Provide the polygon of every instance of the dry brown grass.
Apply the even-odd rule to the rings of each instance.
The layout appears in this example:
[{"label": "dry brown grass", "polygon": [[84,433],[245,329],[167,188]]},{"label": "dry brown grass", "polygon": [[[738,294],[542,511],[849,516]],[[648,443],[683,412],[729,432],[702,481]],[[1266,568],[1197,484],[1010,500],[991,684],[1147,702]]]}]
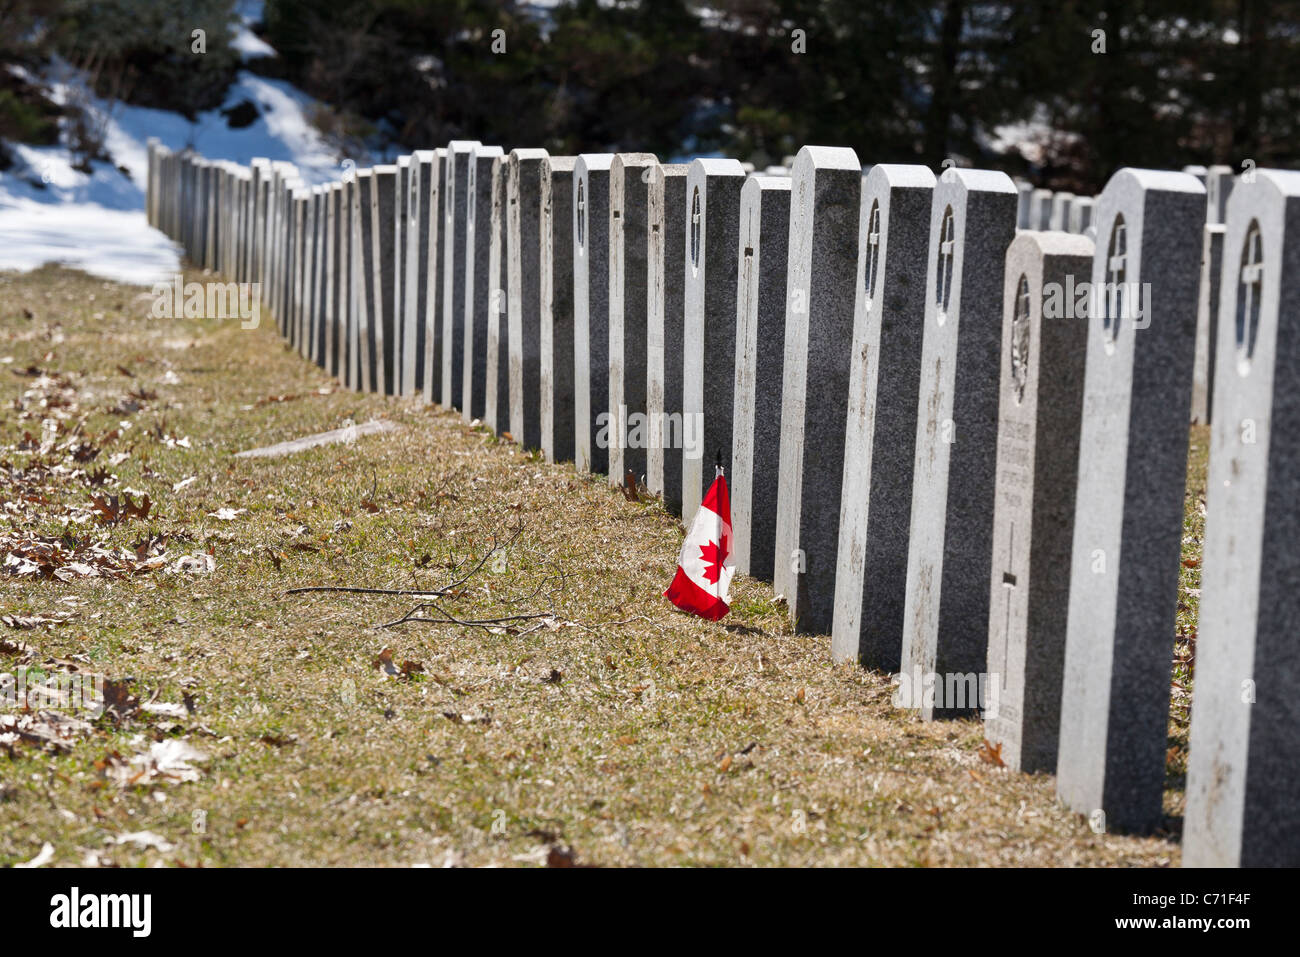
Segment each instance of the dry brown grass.
[{"label": "dry brown grass", "polygon": [[[682,529],[655,504],[636,504],[566,465],[549,465],[443,412],[409,401],[330,391],[330,380],[279,342],[269,319],[255,332],[231,322],[149,320],[141,292],[59,269],[0,279],[0,374],[8,390],[0,417],[0,458],[21,465],[29,454],[12,450],[27,430],[39,438],[42,412],[7,401],[32,385],[12,369],[71,371],[78,404],[57,441],[103,434],[124,418],[134,423],[85,469],[127,450],[108,489],[148,492],[154,513],[106,530],[117,545],[164,534],[169,556],[212,550],[216,571],[62,580],[0,575],[0,601],[9,614],[74,610],[72,621],[19,632],[0,626],[0,640],[29,642],[28,662],[62,659],[125,681],[139,698],[195,705],[185,718],[104,718],[61,754],[22,744],[0,757],[0,864],[31,859],[48,840],[58,863],[257,865],[354,865],[566,863],[620,864],[823,865],[1166,865],[1179,861],[1172,839],[1098,835],[1054,799],[1052,778],[1013,773],[980,760],[981,728],[975,720],[928,724],[890,706],[886,676],[830,663],[826,637],[788,634],[768,585],[738,579],[732,616],[716,625],[675,613],[660,596],[673,571]],[[322,583],[422,589],[447,584],[520,522],[524,527],[501,568],[487,567],[443,607],[464,618],[549,611],[559,625],[496,631],[423,623],[376,631],[415,604],[410,598],[285,592]],[[127,759],[166,738],[182,738],[209,755],[197,782],[120,787],[105,776],[111,751]],[[384,416],[401,430],[271,460],[234,460],[235,451]],[[49,503],[20,506],[22,530],[57,533],[87,503],[88,488],[75,471],[52,482]],[[373,667],[383,647],[424,670],[396,679]],[[158,395],[129,416],[104,411],[139,386]],[[145,830],[175,846],[163,851],[107,841]],[[191,445],[173,448],[150,433],[155,428]],[[229,522],[211,516],[219,508],[248,509]],[[0,651],[0,670],[13,671],[19,656]]]}]

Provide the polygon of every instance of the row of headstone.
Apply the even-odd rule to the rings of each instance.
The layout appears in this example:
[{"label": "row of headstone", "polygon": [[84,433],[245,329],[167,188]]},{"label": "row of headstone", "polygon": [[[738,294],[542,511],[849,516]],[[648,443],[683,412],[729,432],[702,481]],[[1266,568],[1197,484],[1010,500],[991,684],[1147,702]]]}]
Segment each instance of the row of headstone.
[{"label": "row of headstone", "polygon": [[1016,180],[1015,184],[1017,195],[1016,228],[1026,230],[1067,232],[1086,235],[1092,224],[1095,202],[1095,197],[1082,196],[1066,191],[1054,192],[1044,188],[1036,188],[1026,181]]},{"label": "row of headstone", "polygon": [[[309,188],[289,165],[256,160],[247,171],[150,146],[149,218],[208,268],[259,283],[286,339],[354,389],[420,396],[615,484],[631,472],[688,523],[717,460],[732,469],[733,559],[739,570],[775,584],[797,629],[831,634],[832,655],[896,674],[899,703],[931,718],[983,712],[987,735],[1014,769],[1054,772],[1062,799],[1104,825],[1142,832],[1161,825],[1189,418],[1207,303],[1236,320],[1213,329],[1213,437],[1185,838],[1187,863],[1300,863],[1300,753],[1288,696],[1300,683],[1291,627],[1300,620],[1300,514],[1292,503],[1300,404],[1291,370],[1299,367],[1300,174],[1260,170],[1244,179],[1128,169],[1117,172],[1097,199],[1088,231],[1021,228],[1025,192],[1001,172],[862,164],[851,149],[804,147],[787,175],[749,172],[733,159],[662,165],[648,153],[551,155],[459,141]],[[1203,262],[1210,227],[1218,227],[1216,259]]]}]

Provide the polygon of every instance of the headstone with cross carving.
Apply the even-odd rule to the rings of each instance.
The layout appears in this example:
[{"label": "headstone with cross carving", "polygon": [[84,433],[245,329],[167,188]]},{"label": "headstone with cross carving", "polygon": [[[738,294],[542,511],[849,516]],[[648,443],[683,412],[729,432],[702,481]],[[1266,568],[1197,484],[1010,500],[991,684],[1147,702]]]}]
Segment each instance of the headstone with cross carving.
[{"label": "headstone with cross carving", "polygon": [[791,181],[790,177],[749,176],[741,191],[740,226],[740,268],[737,282],[738,312],[737,317],[733,431],[730,481],[732,537],[732,561],[737,571],[768,582],[773,578],[780,443],[781,392],[776,386],[783,374]]},{"label": "headstone with cross carving", "polygon": [[780,432],[780,448],[774,560],[774,588],[786,598],[790,621],[801,631],[828,632],[832,622],[849,377],[856,294],[862,187],[861,165],[853,149],[804,146],[797,156],[792,176]]},{"label": "headstone with cross carving", "polygon": [[476,148],[481,145],[478,141],[454,140],[448,144],[444,170],[444,208],[443,223],[444,239],[442,368],[440,404],[446,409],[460,409],[462,405],[462,383],[465,328],[466,232],[469,202],[468,191],[468,174],[470,162]]},{"label": "headstone with cross carving", "polygon": [[649,270],[647,348],[647,414],[650,431],[647,453],[647,484],[651,492],[662,496],[665,507],[673,515],[681,515],[681,468],[684,437],[682,420],[684,315],[684,272],[678,267],[686,258],[686,233],[688,164],[659,165],[651,169],[648,226]]},{"label": "headstone with cross carving", "polygon": [[468,423],[476,419],[482,419],[485,413],[488,327],[492,316],[490,264],[491,253],[492,169],[495,159],[504,155],[500,146],[475,146],[468,163],[467,214],[465,237],[465,327],[461,377],[463,398],[461,409],[462,421]]},{"label": "headstone with cross carving", "polygon": [[541,449],[540,411],[541,259],[543,220],[543,183],[549,180],[548,153],[541,149],[515,149],[509,154],[506,220],[508,270],[508,335],[510,432],[524,449]]},{"label": "headstone with cross carving", "polygon": [[646,474],[646,361],[648,249],[648,199],[650,176],[658,159],[651,153],[618,153],[611,161],[609,209],[609,270],[608,397],[605,407],[609,415],[609,482],[621,485],[628,470],[640,481]]},{"label": "headstone with cross carving", "polygon": [[713,477],[716,457],[722,456],[722,466],[728,469],[732,438],[738,257],[740,192],[746,176],[738,160],[709,158],[692,161],[687,176],[687,220],[685,225],[683,375],[682,413],[685,442],[682,458],[682,519],[688,528],[708,486],[705,476]]},{"label": "headstone with cross carving", "polygon": [[1218,312],[1225,227],[1220,223],[1207,222],[1202,229],[1202,244],[1198,290],[1196,335],[1191,402],[1191,422],[1197,424],[1209,424],[1213,400],[1213,389],[1216,363]]},{"label": "headstone with cross carving", "polygon": [[836,660],[859,660],[866,666],[893,672],[900,667],[921,355],[927,300],[924,284],[915,280],[928,255],[935,175],[924,166],[881,164],[866,179],[863,197],[847,412],[831,651]]},{"label": "headstone with cross carving", "polygon": [[1200,231],[1205,217],[1204,187],[1190,174],[1124,168],[1114,174],[1098,199],[1088,336],[1056,790],[1072,809],[1093,817],[1094,826],[1147,831],[1161,822],[1172,654],[1182,535]]},{"label": "headstone with cross carving", "polygon": [[603,474],[608,472],[607,426],[598,420],[608,401],[609,185],[613,154],[580,154],[576,162],[574,176],[574,378],[575,400],[575,465],[578,470]]},{"label": "headstone with cross carving", "polygon": [[1300,466],[1300,288],[1295,277],[1300,265],[1300,172],[1262,169],[1235,185],[1226,216],[1220,315],[1237,321],[1220,323],[1207,499],[1207,512],[1183,835],[1183,866],[1298,866],[1300,858],[1300,739],[1296,732],[1295,694],[1300,682],[1296,635],[1300,620],[1300,510],[1295,507]]},{"label": "headstone with cross carving", "polygon": [[490,285],[486,353],[484,422],[498,435],[510,430],[507,286],[506,212],[509,166],[505,155],[494,158],[491,170],[491,208],[488,268]]},{"label": "headstone with cross carving", "polygon": [[1094,249],[1092,241],[1084,236],[1024,231],[1012,241],[1006,257],[991,585],[988,639],[985,738],[999,746],[1006,766],[1025,771],[1054,771],[1056,762],[1082,405],[1086,330],[1086,298]]},{"label": "headstone with cross carving", "polygon": [[988,587],[991,565],[1004,268],[1006,251],[1015,234],[1016,190],[1005,173],[951,168],[940,177],[934,191],[927,275],[927,301],[918,404],[901,668],[913,687],[934,677],[935,696],[909,702],[926,719],[968,713],[978,706],[977,676],[984,670],[987,655]]},{"label": "headstone with cross carving", "polygon": [[574,456],[574,359],[573,258],[574,194],[573,181],[576,156],[552,157],[548,161],[542,186],[542,231],[540,345],[540,416],[541,448],[548,462],[572,461]]}]

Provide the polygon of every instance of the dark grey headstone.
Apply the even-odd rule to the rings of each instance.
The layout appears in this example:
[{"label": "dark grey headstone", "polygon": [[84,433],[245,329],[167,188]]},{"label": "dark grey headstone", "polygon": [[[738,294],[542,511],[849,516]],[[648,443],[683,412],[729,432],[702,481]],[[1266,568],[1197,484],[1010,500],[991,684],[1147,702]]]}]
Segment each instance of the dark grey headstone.
[{"label": "dark grey headstone", "polygon": [[489,319],[491,315],[490,251],[492,200],[492,167],[496,158],[504,154],[499,146],[477,146],[468,164],[468,210],[466,228],[466,260],[465,329],[462,380],[462,420],[467,423],[484,417],[487,358],[487,343]]},{"label": "dark grey headstone", "polygon": [[740,193],[746,178],[740,163],[733,159],[695,159],[688,170],[685,225],[683,375],[682,412],[684,444],[682,455],[682,519],[688,528],[714,475],[716,457],[721,453],[724,469],[730,466],[728,459],[732,444],[734,374],[738,268]]},{"label": "dark grey headstone", "polygon": [[375,384],[375,391],[388,395],[396,394],[395,345],[395,283],[396,271],[393,264],[396,257],[394,224],[397,204],[398,171],[395,165],[374,166],[374,201],[372,205],[372,224],[375,251],[374,258],[377,321],[372,324],[376,357],[377,380]]},{"label": "dark grey headstone", "polygon": [[935,175],[926,167],[911,165],[877,165],[865,183],[861,211],[855,313],[849,385],[831,650],[835,660],[857,660],[867,666],[891,672],[898,671],[901,659],[921,356],[927,301],[920,265],[928,260]]},{"label": "dark grey headstone", "polygon": [[509,161],[503,156],[493,159],[491,175],[491,189],[492,203],[490,219],[489,258],[490,289],[486,357],[484,421],[497,435],[509,431],[509,369],[507,289],[508,285],[506,223]]},{"label": "dark grey headstone", "polygon": [[918,403],[902,664],[903,675],[933,680],[942,693],[918,703],[924,719],[970,713],[979,705],[955,676],[977,676],[984,671],[987,656],[989,581],[991,565],[1004,266],[1007,247],[1015,236],[1016,188],[1001,172],[949,168],[940,177],[934,190],[927,274],[927,302]]},{"label": "dark grey headstone", "polygon": [[465,299],[465,238],[469,204],[468,191],[468,174],[470,162],[476,148],[481,145],[478,141],[454,140],[447,147],[443,188],[444,195],[443,234],[444,253],[441,405],[447,409],[460,409],[462,405],[462,376],[463,372]]},{"label": "dark grey headstone", "polygon": [[542,208],[543,212],[541,272],[540,389],[541,448],[549,462],[573,461],[575,436],[574,409],[573,209],[575,157],[549,157],[549,174],[543,182]]},{"label": "dark grey headstone", "polygon": [[640,480],[646,473],[647,308],[649,183],[658,158],[648,153],[618,153],[611,162],[609,210],[609,266],[608,398],[604,408],[608,411],[609,482],[619,485],[628,469]]},{"label": "dark grey headstone", "polygon": [[392,390],[395,395],[409,394],[411,373],[407,370],[408,340],[414,338],[408,333],[407,318],[407,275],[410,265],[408,242],[411,205],[411,156],[399,156],[395,164],[397,168],[393,219],[390,226],[394,235],[393,257],[390,269],[393,275],[393,289],[394,333],[390,348],[394,356]]},{"label": "dark grey headstone", "polygon": [[790,621],[801,631],[828,633],[832,626],[852,344],[856,298],[862,194],[861,165],[853,149],[805,146],[799,152],[793,170],[789,236],[788,281],[780,427],[780,458],[774,562],[774,588],[786,598]]},{"label": "dark grey headstone", "polygon": [[[1200,238],[1205,216],[1204,186],[1189,174],[1123,168],[1114,174],[1098,198],[1082,424],[1056,791],[1070,807],[1091,817],[1103,811],[1106,828],[1151,830],[1161,822],[1172,659],[1183,521]],[[1112,301],[1103,283],[1126,292]]]},{"label": "dark grey headstone", "polygon": [[358,365],[359,369],[358,386],[362,392],[382,391],[382,334],[380,323],[382,284],[377,281],[379,272],[376,262],[378,207],[375,169],[369,168],[356,171],[357,198],[354,208],[355,277],[357,286],[358,308]]},{"label": "dark grey headstone", "polygon": [[580,154],[577,159],[574,175],[574,313],[575,463],[577,470],[603,474],[608,472],[608,450],[598,417],[606,405],[608,396],[608,319],[609,243],[608,230],[609,174],[614,154]]},{"label": "dark grey headstone", "polygon": [[542,199],[543,183],[549,180],[547,151],[540,149],[514,149],[509,155],[507,199],[508,325],[510,432],[524,449],[539,449],[541,445],[540,391]]},{"label": "dark grey headstone", "polygon": [[1183,838],[1183,866],[1300,866],[1300,735],[1297,728],[1296,693],[1300,686],[1300,587],[1300,510],[1296,506],[1300,464],[1300,172],[1261,169],[1236,184],[1227,213],[1220,315],[1241,317],[1238,323],[1220,323],[1208,489],[1206,526]]},{"label": "dark grey headstone", "polygon": [[732,455],[729,483],[731,506],[732,540],[731,559],[738,573],[771,582],[773,575],[780,448],[781,392],[777,386],[783,375],[791,185],[790,177],[750,176],[741,189],[740,235]]},{"label": "dark grey headstone", "polygon": [[429,374],[433,337],[431,333],[435,329],[441,300],[439,283],[441,260],[437,255],[437,238],[440,224],[436,207],[439,193],[440,164],[436,151],[424,150],[412,153],[411,172],[412,195],[409,201],[408,283],[411,293],[406,298],[405,322],[408,332],[404,357],[409,383],[408,394],[421,396],[426,402],[433,402]]},{"label": "dark grey headstone", "polygon": [[647,414],[651,428],[647,452],[647,485],[651,492],[662,496],[665,507],[671,514],[681,515],[681,461],[683,441],[682,422],[684,315],[684,273],[679,267],[686,257],[685,226],[687,215],[686,188],[689,164],[655,166],[651,171],[648,224],[649,276],[647,316]]},{"label": "dark grey headstone", "polygon": [[1002,745],[1001,756],[1009,767],[1030,772],[1055,770],[1059,733],[1061,687],[1065,645],[1086,347],[1086,298],[1094,249],[1092,241],[1084,236],[1024,231],[1014,239],[1007,251],[1003,303],[999,420],[987,665],[986,738]]}]

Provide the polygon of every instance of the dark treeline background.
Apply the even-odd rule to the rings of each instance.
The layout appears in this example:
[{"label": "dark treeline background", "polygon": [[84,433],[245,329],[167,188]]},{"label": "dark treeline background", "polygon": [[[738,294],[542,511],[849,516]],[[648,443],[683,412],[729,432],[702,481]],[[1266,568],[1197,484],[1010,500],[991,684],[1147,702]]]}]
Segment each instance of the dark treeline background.
[{"label": "dark treeline background", "polygon": [[[250,69],[288,79],[325,103],[317,122],[340,143],[420,149],[464,137],[512,146],[541,146],[560,154],[609,150],[648,150],[663,158],[716,151],[764,165],[811,143],[853,146],[863,161],[1000,166],[1051,187],[1093,192],[1121,165],[1178,167],[1191,162],[1295,166],[1300,149],[1300,3],[1295,0],[1032,0],[1025,2],[842,0],[627,0],[553,0],[543,3],[478,0],[265,0],[261,33],[281,55],[248,63]],[[99,85],[131,100],[193,112],[220,105],[224,86],[239,65],[220,27],[234,0],[0,0],[0,57],[36,37],[78,64],[90,59]],[[201,68],[188,53],[190,28],[209,25],[208,53]],[[995,131],[1018,126],[1015,150]],[[45,29],[10,30],[24,16]]]}]

